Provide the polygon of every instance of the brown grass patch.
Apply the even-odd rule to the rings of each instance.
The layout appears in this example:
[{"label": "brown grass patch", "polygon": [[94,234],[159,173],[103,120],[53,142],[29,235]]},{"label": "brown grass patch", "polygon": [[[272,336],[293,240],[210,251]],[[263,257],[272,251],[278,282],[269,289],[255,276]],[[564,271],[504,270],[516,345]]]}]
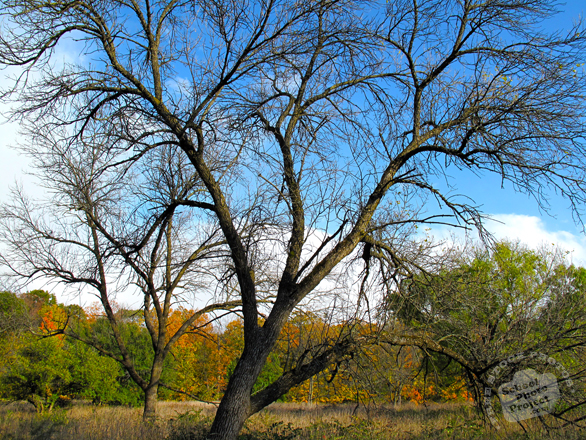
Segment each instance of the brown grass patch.
[{"label": "brown grass patch", "polygon": [[[278,403],[249,418],[240,436],[240,440],[324,440],[337,439],[366,440],[403,440],[446,439],[457,440],[470,439],[487,440],[496,438],[537,440],[544,439],[575,440],[584,438],[583,431],[576,428],[546,431],[537,419],[528,424],[528,433],[524,433],[520,426],[506,423],[499,432],[489,426],[484,425],[472,407],[468,405],[437,404],[425,406],[408,404],[397,407],[382,405],[357,406],[352,404],[338,405],[317,405]],[[143,424],[140,408],[94,406],[80,401],[70,408],[45,414],[37,414],[31,406],[25,403],[16,403],[0,405],[0,438],[10,440],[146,440],[154,439],[181,440],[197,440],[204,439],[216,410],[214,406],[195,402],[160,402],[159,417],[155,422]]]}]

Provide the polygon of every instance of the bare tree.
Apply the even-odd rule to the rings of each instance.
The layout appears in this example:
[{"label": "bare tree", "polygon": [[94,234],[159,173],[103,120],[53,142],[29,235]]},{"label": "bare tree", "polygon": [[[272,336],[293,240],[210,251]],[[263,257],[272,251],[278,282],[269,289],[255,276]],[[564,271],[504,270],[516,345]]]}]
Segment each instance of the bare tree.
[{"label": "bare tree", "polygon": [[[126,168],[163,143],[175,145],[185,154],[202,186],[197,211],[210,212],[230,252],[230,274],[242,302],[245,345],[213,424],[209,438],[234,439],[247,417],[358,347],[352,331],[313,358],[293,367],[267,388],[251,396],[254,383],[296,305],[317,300],[320,284],[344,265],[369,278],[373,251],[390,263],[389,278],[415,251],[403,238],[411,226],[429,221],[481,227],[482,215],[470,201],[450,197],[433,186],[434,178],[447,177],[450,167],[496,173],[545,206],[548,187],[567,196],[577,214],[584,201],[584,73],[581,67],[586,37],[580,24],[563,34],[546,35],[539,23],[555,12],[549,2],[538,0],[440,2],[436,1],[386,2],[339,0],[313,2],[277,0],[230,2],[221,0],[141,2],[94,1],[66,2],[4,0],[2,14],[10,25],[3,30],[0,60],[6,65],[21,65],[25,71],[5,94],[22,103],[15,114],[36,133],[64,129],[64,142],[80,142],[90,133],[101,133],[103,147],[127,154]],[[83,43],[84,61],[57,68],[52,56],[67,36]],[[265,270],[276,275],[270,292],[258,288]],[[435,200],[442,212],[433,216],[420,209]],[[264,229],[280,230],[279,240],[265,240]],[[259,295],[275,298],[267,311],[259,305]],[[276,258],[259,258],[269,247]],[[357,302],[362,306],[367,298],[358,292]],[[44,151],[32,143],[36,155]]]},{"label": "bare tree", "polygon": [[[37,206],[18,192],[12,205],[3,207],[0,218],[2,224],[1,237],[6,249],[1,256],[4,265],[28,282],[37,279],[60,282],[81,289],[91,288],[101,303],[110,327],[115,349],[87,332],[83,326],[78,328],[74,319],[52,333],[63,334],[86,343],[119,362],[145,394],[144,418],[155,416],[158,391],[165,359],[178,339],[197,325],[206,314],[238,307],[241,301],[208,302],[215,297],[205,284],[212,285],[214,268],[204,260],[222,255],[223,242],[214,227],[195,224],[187,208],[201,205],[196,200],[198,181],[193,172],[188,172],[173,146],[146,153],[141,164],[135,163],[134,176],[129,169],[109,168],[117,160],[110,150],[85,143],[77,149],[70,147],[63,149],[49,134],[37,137],[37,145],[45,143],[47,154],[37,157],[37,167],[53,197]],[[148,374],[139,370],[129,348],[132,342],[123,338],[124,316],[116,312],[115,298],[123,291],[133,289],[144,297],[142,315],[152,343],[153,357]],[[207,304],[186,317],[177,330],[168,330],[172,307],[185,306],[189,309],[202,302],[202,290]]]}]

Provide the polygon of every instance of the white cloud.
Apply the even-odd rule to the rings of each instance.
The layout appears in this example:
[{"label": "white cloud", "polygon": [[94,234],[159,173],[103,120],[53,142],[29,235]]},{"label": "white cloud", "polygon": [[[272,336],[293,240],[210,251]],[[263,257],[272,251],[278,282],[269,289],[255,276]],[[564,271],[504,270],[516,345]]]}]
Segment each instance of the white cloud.
[{"label": "white cloud", "polygon": [[512,240],[517,239],[531,247],[536,248],[544,244],[549,246],[554,245],[570,252],[570,257],[575,263],[582,264],[586,264],[586,237],[562,230],[548,231],[542,219],[538,218],[539,217],[513,214],[500,214],[492,216],[494,219],[503,223],[490,222],[489,229],[497,238],[507,238]]},{"label": "white cloud", "polygon": [[[7,202],[9,198],[9,187],[13,187],[17,183],[23,185],[26,193],[33,196],[44,196],[44,190],[39,187],[39,182],[32,176],[26,173],[30,170],[31,159],[18,151],[15,147],[21,142],[27,142],[20,137],[20,128],[19,123],[7,120],[12,110],[18,107],[18,102],[11,102],[12,99],[17,99],[18,93],[0,103],[0,189],[0,202]],[[53,70],[58,71],[68,65],[88,62],[82,52],[84,45],[81,41],[77,41],[73,36],[67,36],[61,39],[50,64]],[[9,89],[14,84],[14,80],[21,75],[24,69],[18,66],[10,66],[0,69],[0,89],[4,91]],[[34,69],[27,76],[29,82],[39,78],[40,73]]]},{"label": "white cloud", "polygon": [[15,183],[31,179],[24,172],[30,161],[13,148],[17,142],[17,136],[18,128],[16,123],[5,123],[0,125],[1,136],[0,137],[0,148],[2,160],[0,160],[0,184],[3,189],[0,195],[0,200],[7,201],[8,197],[8,188],[14,186]]},{"label": "white cloud", "polygon": [[[7,202],[9,199],[9,188],[15,186],[16,183],[23,184],[27,193],[39,193],[38,186],[34,178],[25,173],[30,166],[31,159],[20,153],[15,147],[23,140],[20,137],[20,127],[18,122],[8,120],[11,110],[18,105],[8,100],[0,102],[0,193],[0,202]],[[13,82],[11,78],[18,76],[22,69],[16,67],[12,67],[0,71],[0,83],[4,89],[9,87]]]},{"label": "white cloud", "polygon": [[[544,246],[556,246],[565,251],[569,252],[568,257],[569,261],[575,264],[586,266],[586,236],[564,230],[549,230],[541,218],[534,216],[515,214],[491,214],[491,220],[485,222],[485,227],[498,240],[518,241],[534,249]],[[463,239],[466,235],[460,231],[449,230],[445,228],[435,228],[429,233],[437,239],[449,239],[453,236],[457,239]]]}]

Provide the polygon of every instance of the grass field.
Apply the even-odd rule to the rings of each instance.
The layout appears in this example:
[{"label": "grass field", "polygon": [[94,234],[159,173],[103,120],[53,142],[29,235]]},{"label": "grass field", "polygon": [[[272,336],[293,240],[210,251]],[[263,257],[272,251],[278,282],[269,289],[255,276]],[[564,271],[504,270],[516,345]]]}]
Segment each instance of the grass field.
[{"label": "grass field", "polygon": [[[544,439],[575,440],[585,438],[586,432],[574,427],[563,429],[546,430],[538,420],[533,420],[526,426],[527,432],[517,425],[504,423],[500,430],[484,425],[472,407],[465,405],[441,405],[417,406],[408,404],[395,408],[391,406],[362,406],[358,408],[354,405],[322,406],[279,403],[272,406],[249,419],[240,436],[240,440],[292,440],[299,439],[322,440],[340,440],[345,439],[364,440],[467,439]],[[181,402],[161,402],[159,409],[159,418],[154,423],[142,424],[140,409],[136,408],[96,406],[80,403],[66,410],[55,410],[50,413],[38,414],[25,403],[0,404],[0,438],[14,440],[148,440],[153,439],[176,440],[203,440],[211,424],[214,407],[197,403]]]}]

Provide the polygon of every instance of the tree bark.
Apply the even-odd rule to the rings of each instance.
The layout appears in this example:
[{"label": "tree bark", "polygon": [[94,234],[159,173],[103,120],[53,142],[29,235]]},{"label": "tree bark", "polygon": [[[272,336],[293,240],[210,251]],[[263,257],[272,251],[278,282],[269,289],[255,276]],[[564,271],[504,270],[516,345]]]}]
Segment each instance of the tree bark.
[{"label": "tree bark", "polygon": [[153,420],[156,416],[158,403],[158,389],[161,376],[163,369],[164,356],[160,353],[155,355],[151,370],[151,377],[147,386],[144,390],[145,400],[143,414],[143,421]]},{"label": "tree bark", "polygon": [[242,428],[245,421],[251,414],[251,408],[250,401],[253,387],[260,373],[265,362],[264,361],[270,352],[266,345],[258,344],[249,344],[252,349],[246,347],[230,379],[226,392],[223,397],[217,411],[212,427],[208,436],[208,440],[234,440]]},{"label": "tree bark", "polygon": [[247,418],[259,411],[289,391],[292,387],[301,383],[351,353],[356,347],[355,341],[349,340],[341,341],[314,358],[310,362],[285,373],[272,384],[252,396],[252,389],[273,346],[275,341],[271,339],[251,344],[253,349],[244,352],[231,378],[226,392],[217,411],[212,427],[208,436],[208,440],[235,440]]},{"label": "tree bark", "polygon": [[148,388],[144,391],[145,397],[144,409],[143,414],[143,420],[146,421],[152,420],[156,417],[158,398],[158,383],[156,384],[150,384]]}]

